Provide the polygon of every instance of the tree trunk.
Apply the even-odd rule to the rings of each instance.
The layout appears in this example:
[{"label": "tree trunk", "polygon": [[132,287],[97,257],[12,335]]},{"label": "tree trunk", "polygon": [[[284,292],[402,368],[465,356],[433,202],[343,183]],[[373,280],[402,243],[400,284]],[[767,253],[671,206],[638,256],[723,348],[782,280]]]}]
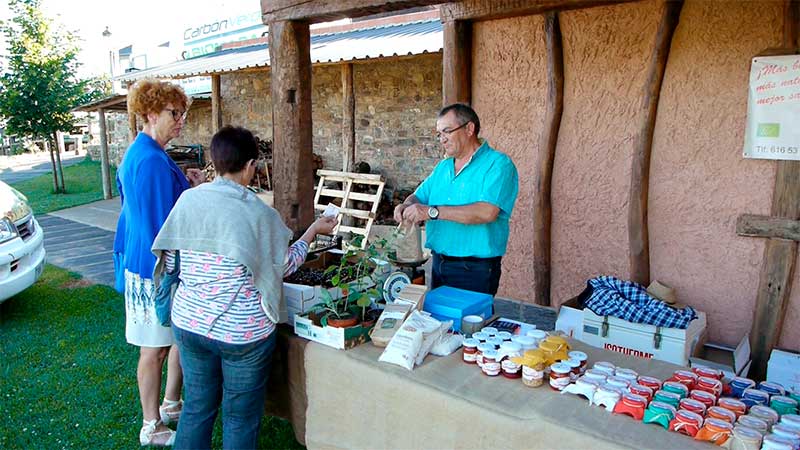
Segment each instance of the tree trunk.
[{"label": "tree trunk", "polygon": [[56,165],[52,146],[49,143],[47,139],[45,139],[44,144],[47,151],[49,152],[51,161],[52,170],[54,186],[53,193],[57,194],[59,191],[58,174]]},{"label": "tree trunk", "polygon": [[53,134],[54,141],[55,153],[57,167],[60,180],[60,193],[66,193],[64,178],[63,169],[60,156],[62,146],[60,142],[64,142],[59,139],[58,131]]}]

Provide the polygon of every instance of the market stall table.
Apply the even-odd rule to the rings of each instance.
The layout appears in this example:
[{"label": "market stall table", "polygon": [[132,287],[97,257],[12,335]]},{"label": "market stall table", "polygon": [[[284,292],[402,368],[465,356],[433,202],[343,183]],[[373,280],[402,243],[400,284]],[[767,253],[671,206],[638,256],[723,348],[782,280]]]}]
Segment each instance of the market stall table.
[{"label": "market stall table", "polygon": [[[547,384],[536,388],[527,387],[519,380],[486,377],[476,366],[462,363],[460,351],[443,358],[428,356],[423,364],[412,371],[376,361],[383,350],[368,343],[345,352],[312,342],[305,345],[289,345],[291,358],[297,359],[302,351],[304,383],[297,378],[302,374],[297,368],[288,378],[296,393],[304,386],[304,396],[293,395],[294,410],[302,409],[301,400],[307,399],[304,421],[298,410],[292,419],[299,438],[304,432],[305,444],[310,448],[533,448],[713,448],[709,444],[619,415],[613,415],[603,408],[589,405],[585,398],[554,392]],[[599,361],[606,361],[666,380],[680,367],[666,362],[639,359],[595,348],[573,341],[570,345],[589,354],[589,365]],[[300,338],[285,336],[292,342]]]}]

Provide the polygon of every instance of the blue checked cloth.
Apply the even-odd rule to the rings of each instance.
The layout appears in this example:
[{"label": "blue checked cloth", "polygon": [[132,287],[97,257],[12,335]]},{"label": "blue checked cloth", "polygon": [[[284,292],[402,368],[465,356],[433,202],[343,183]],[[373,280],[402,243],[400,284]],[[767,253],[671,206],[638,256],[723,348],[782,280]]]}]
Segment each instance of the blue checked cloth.
[{"label": "blue checked cloth", "polygon": [[650,296],[644,287],[636,283],[609,276],[601,276],[587,281],[591,294],[583,304],[599,316],[611,316],[619,318],[635,323],[642,323],[661,327],[686,329],[691,321],[697,317],[696,311],[691,306],[676,310],[660,300]]}]

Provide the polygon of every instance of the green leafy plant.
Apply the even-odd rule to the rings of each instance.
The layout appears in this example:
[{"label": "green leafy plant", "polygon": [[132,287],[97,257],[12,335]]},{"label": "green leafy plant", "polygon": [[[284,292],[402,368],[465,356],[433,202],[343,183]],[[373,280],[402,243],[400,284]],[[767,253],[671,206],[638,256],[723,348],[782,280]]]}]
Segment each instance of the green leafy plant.
[{"label": "green leafy plant", "polygon": [[318,312],[326,312],[336,318],[341,319],[360,312],[361,319],[363,322],[368,307],[372,304],[372,300],[378,298],[383,294],[375,287],[374,272],[377,265],[375,259],[383,259],[383,254],[389,243],[388,239],[380,239],[370,243],[363,249],[360,248],[364,236],[358,235],[353,240],[337,265],[332,265],[326,269],[325,274],[334,273],[330,283],[341,290],[340,298],[334,298],[326,288],[321,291],[322,302],[313,307]]}]

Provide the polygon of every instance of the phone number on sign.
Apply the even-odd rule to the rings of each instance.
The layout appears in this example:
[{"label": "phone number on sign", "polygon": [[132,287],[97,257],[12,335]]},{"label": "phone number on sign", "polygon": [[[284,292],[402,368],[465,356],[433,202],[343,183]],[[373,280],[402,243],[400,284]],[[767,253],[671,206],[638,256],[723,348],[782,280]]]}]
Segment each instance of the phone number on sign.
[{"label": "phone number on sign", "polygon": [[790,146],[755,146],[755,150],[757,153],[786,154],[796,154],[800,153],[800,147]]}]

